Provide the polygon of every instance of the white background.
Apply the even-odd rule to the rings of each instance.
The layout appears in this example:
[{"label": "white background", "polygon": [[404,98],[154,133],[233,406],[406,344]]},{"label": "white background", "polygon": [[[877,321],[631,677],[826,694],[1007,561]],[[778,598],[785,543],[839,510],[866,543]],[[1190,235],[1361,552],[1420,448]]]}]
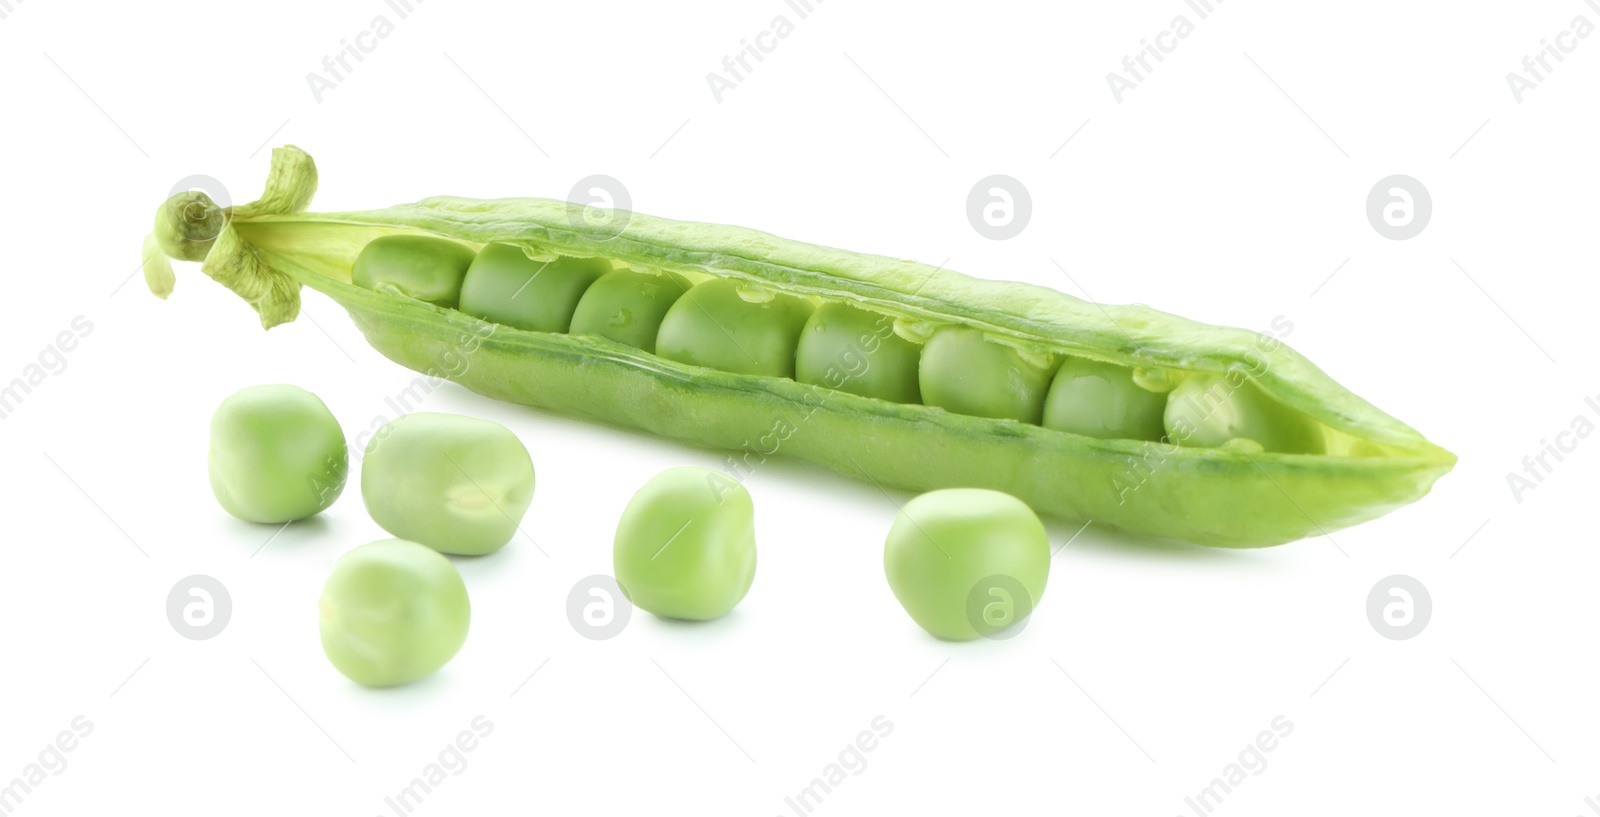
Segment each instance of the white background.
[{"label": "white background", "polygon": [[[1294,727],[1216,814],[1586,814],[1599,793],[1594,498],[1600,443],[1584,441],[1518,502],[1506,476],[1590,408],[1594,337],[1598,36],[1589,37],[1518,103],[1504,76],[1591,7],[1574,0],[1499,5],[1226,3],[1203,22],[1183,3],[926,5],[828,0],[802,21],[784,3],[426,3],[402,21],[382,2],[10,2],[0,33],[0,252],[6,301],[0,381],[18,376],[79,314],[94,329],[0,425],[5,532],[0,554],[0,784],[19,774],[79,714],[94,728],[15,813],[376,814],[480,714],[495,728],[415,813],[776,814],[880,714],[895,728],[814,813],[1176,814],[1280,714]],[[271,144],[306,147],[323,170],[317,210],[374,208],[437,194],[566,197],[577,179],[600,172],[624,181],[639,212],[756,227],[792,238],[927,261],[984,277],[1032,281],[1107,303],[1140,302],[1210,322],[1264,329],[1280,314],[1294,323],[1288,341],[1349,387],[1461,456],[1424,501],[1357,528],[1272,549],[1240,552],[1125,540],[1054,522],[1050,587],[1027,630],[1010,641],[949,645],[926,636],[899,608],[882,578],[881,541],[901,501],[800,462],[768,463],[746,481],[756,500],[760,566],[752,593],[725,621],[687,627],[638,614],[617,639],[589,642],[570,628],[563,607],[574,582],[609,569],[613,524],[632,491],[663,467],[719,464],[720,455],[440,388],[424,408],[493,418],[522,435],[539,471],[525,536],[492,558],[459,561],[474,601],[473,633],[457,659],[428,681],[379,693],[350,684],[320,654],[314,602],[333,558],[383,534],[364,514],[355,482],[329,513],[278,533],[231,519],[212,500],[205,476],[206,422],[221,398],[247,384],[294,381],[322,396],[352,436],[393,415],[384,402],[413,377],[370,349],[338,306],[308,290],[302,319],[264,334],[247,306],[186,264],[167,303],[130,278],[155,208],[183,176],[214,175],[243,203],[259,193]],[[175,634],[163,610],[169,588],[192,573],[214,576],[230,590],[234,617],[220,637],[197,643]],[[1029,227],[1009,242],[979,237],[963,212],[974,181],[998,172],[1023,180],[1035,205]],[[1407,242],[1379,237],[1363,211],[1374,182],[1396,172],[1418,177],[1433,194],[1432,223]],[[1367,592],[1392,573],[1416,577],[1432,594],[1433,620],[1411,641],[1381,638],[1365,615]],[[1119,105],[1104,77],[1181,13],[1197,28]],[[796,29],[718,104],[705,77],[782,13]],[[382,13],[396,30],[318,102],[305,77]]]}]

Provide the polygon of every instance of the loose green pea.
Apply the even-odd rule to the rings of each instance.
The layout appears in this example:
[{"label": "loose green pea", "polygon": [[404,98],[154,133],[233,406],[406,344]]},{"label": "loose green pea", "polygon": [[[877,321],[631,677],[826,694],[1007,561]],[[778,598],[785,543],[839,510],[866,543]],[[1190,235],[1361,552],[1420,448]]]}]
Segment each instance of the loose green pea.
[{"label": "loose green pea", "polygon": [[560,256],[548,261],[533,261],[519,246],[502,243],[490,243],[481,250],[467,272],[460,296],[460,311],[482,319],[523,330],[562,333],[567,332],[580,299],[588,288],[613,267],[606,259]]},{"label": "loose green pea", "polygon": [[1029,359],[1012,347],[985,339],[982,332],[967,327],[947,326],[936,331],[923,349],[919,374],[919,383],[924,403],[961,414],[997,419],[1012,419],[1034,424],[1039,424],[1052,369],[1051,362]]},{"label": "loose green pea", "polygon": [[671,306],[663,320],[657,342],[656,354],[675,361],[740,374],[793,378],[795,373],[795,355],[798,338],[813,309],[808,302],[798,297],[751,289],[733,280],[716,278],[698,284]]},{"label": "loose green pea", "polygon": [[387,687],[416,681],[438,670],[456,655],[467,638],[470,621],[470,601],[460,573],[447,558],[420,544],[396,538],[369,543],[351,550],[338,560],[325,584],[319,603],[321,641],[326,655],[335,668],[351,680],[369,687]]},{"label": "loose green pea", "polygon": [[464,278],[474,258],[474,250],[460,243],[438,237],[414,235],[393,235],[374,239],[363,248],[352,267],[352,280],[355,285],[380,292],[392,292],[447,308],[455,308],[460,300]]},{"label": "loose green pea", "polygon": [[293,385],[264,385],[245,388],[223,401],[211,420],[208,468],[212,490],[225,511],[242,520],[260,523],[282,523],[309,517],[329,507],[343,491],[348,471],[347,444],[338,423],[324,403],[312,393]]},{"label": "loose green pea", "polygon": [[801,333],[796,354],[796,380],[803,383],[821,385],[858,395],[902,403],[920,403],[921,399],[918,381],[921,346],[894,334],[892,318],[844,304],[829,303],[817,308]]},{"label": "loose green pea", "polygon": [[741,485],[720,472],[698,467],[677,467],[662,472],[643,486],[628,503],[619,522],[614,542],[614,571],[617,582],[633,605],[666,619],[713,620],[731,611],[744,597],[753,583],[756,565],[752,498]]},{"label": "loose green pea", "polygon": [[891,590],[913,620],[931,634],[942,639],[962,641],[995,634],[1028,617],[1044,592],[1050,565],[1048,538],[1043,524],[1027,505],[1009,494],[985,489],[943,489],[919,495],[901,509],[887,536],[884,554],[885,571]]},{"label": "loose green pea", "polygon": [[570,333],[574,335],[593,335],[603,337],[653,354],[661,324],[668,310],[689,288],[687,281],[678,275],[670,273],[655,274],[626,270],[616,270],[605,275],[588,288],[579,301],[571,321]]},{"label": "loose green pea", "polygon": [[1169,440],[1180,447],[1221,447],[1233,440],[1249,440],[1268,452],[1294,454],[1320,454],[1324,452],[1326,437],[1320,426],[1309,417],[1272,399],[1239,372],[1226,375],[1198,374],[1187,377],[1170,393],[1164,416],[1165,427]]},{"label": "loose green pea", "polygon": [[1044,406],[1042,424],[1049,428],[1096,438],[1157,441],[1164,435],[1163,414],[1167,401],[1167,395],[1146,390],[1134,381],[1134,368],[1076,357],[1065,360],[1053,378]]},{"label": "loose green pea", "polygon": [[422,543],[442,553],[479,556],[498,550],[510,541],[531,504],[536,476],[529,454],[515,434],[495,422],[457,415],[421,412],[407,415],[382,427],[369,442],[362,465],[361,494],[373,520],[394,536]]}]

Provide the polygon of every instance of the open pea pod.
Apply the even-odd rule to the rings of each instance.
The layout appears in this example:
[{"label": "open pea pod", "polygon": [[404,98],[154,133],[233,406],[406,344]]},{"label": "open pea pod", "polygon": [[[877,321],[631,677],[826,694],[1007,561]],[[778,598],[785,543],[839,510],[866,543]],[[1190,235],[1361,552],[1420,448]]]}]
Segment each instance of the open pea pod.
[{"label": "open pea pod", "polygon": [[[473,200],[443,196],[372,212],[304,213],[317,184],[316,167],[302,150],[277,148],[266,194],[255,203],[225,210],[194,194],[181,194],[158,211],[154,243],[169,257],[204,261],[204,271],[253,304],[266,328],[295,319],[302,285],[340,302],[378,352],[407,367],[494,397],[733,453],[726,469],[736,478],[770,456],[795,456],[886,488],[982,487],[1014,494],[1042,513],[1137,534],[1229,547],[1262,547],[1319,535],[1372,519],[1420,498],[1456,462],[1453,455],[1337,384],[1307,360],[1269,336],[1201,324],[1141,306],[1101,306],[1031,284],[979,280],[922,264],[805,244],[738,227],[683,222],[615,210],[597,224],[582,206],[545,199]],[[596,335],[517,329],[387,287],[355,286],[352,270],[368,243],[385,236],[441,236],[476,251],[491,244],[511,244],[531,258],[604,259],[614,268],[669,276],[680,285],[732,280],[750,300],[850,305],[881,317],[899,339],[921,345],[948,328],[941,350],[979,343],[983,359],[939,352],[954,378],[928,385],[931,351],[924,356],[922,400],[955,393],[970,410],[887,400],[767,373],[743,373],[671,359],[664,346],[654,353]],[[959,395],[962,384],[1021,383],[1037,403],[1050,376],[1096,377],[1104,368],[1129,373],[1140,388],[1164,398],[1167,431],[1194,423],[1195,434],[1111,440],[1049,426],[1080,408],[1055,396],[1029,420],[983,414],[984,396]],[[170,276],[152,275],[152,289],[170,291]],[[1111,426],[1148,428],[1148,417]],[[1212,406],[1209,393],[1235,396]]]}]

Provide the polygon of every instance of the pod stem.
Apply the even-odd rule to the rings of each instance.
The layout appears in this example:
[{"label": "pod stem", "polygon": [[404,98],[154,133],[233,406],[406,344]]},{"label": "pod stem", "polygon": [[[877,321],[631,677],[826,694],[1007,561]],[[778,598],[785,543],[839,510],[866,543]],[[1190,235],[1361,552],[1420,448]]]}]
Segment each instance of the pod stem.
[{"label": "pod stem", "polygon": [[265,191],[258,201],[235,207],[220,207],[202,190],[181,191],[164,202],[157,211],[153,233],[144,242],[143,267],[148,287],[159,297],[165,298],[172,291],[175,277],[168,259],[202,262],[202,271],[241,297],[258,312],[264,329],[293,320],[298,315],[300,283],[287,274],[268,266],[234,228],[233,223],[269,215],[287,215],[306,211],[318,186],[315,163],[307,152],[291,145],[274,149]]}]

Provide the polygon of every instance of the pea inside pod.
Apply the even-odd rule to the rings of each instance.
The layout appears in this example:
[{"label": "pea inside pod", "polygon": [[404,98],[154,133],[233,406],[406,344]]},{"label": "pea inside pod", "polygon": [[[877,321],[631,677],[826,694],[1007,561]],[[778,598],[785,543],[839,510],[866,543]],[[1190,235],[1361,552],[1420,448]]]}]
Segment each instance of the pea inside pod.
[{"label": "pea inside pod", "polygon": [[918,369],[922,351],[920,346],[895,334],[891,317],[844,304],[830,303],[819,307],[804,326],[797,345],[795,377],[799,382],[825,386],[849,393],[901,403],[921,403]]},{"label": "pea inside pod", "polygon": [[432,236],[414,235],[392,235],[377,238],[366,244],[356,258],[352,268],[352,280],[357,286],[380,291],[392,292],[447,308],[457,308],[461,298],[463,281],[475,257],[472,249],[458,242]]},{"label": "pea inside pod", "polygon": [[1136,382],[1134,368],[1071,356],[1057,369],[1044,404],[1042,423],[1045,427],[1096,438],[1158,441],[1165,433],[1163,419],[1168,396],[1147,389]]},{"label": "pea inside pod", "polygon": [[496,242],[485,245],[466,271],[460,294],[460,310],[470,315],[523,330],[547,332],[567,332],[580,299],[591,285],[613,268],[605,259],[561,256],[547,260],[534,260],[518,245]]},{"label": "pea inside pod", "polygon": [[1289,454],[1320,454],[1325,451],[1326,437],[1320,426],[1301,413],[1288,408],[1267,396],[1241,373],[1230,375],[1197,375],[1185,379],[1169,395],[1164,414],[1165,429],[1170,440],[1179,446],[1218,447],[1245,440],[1265,451]]},{"label": "pea inside pod", "polygon": [[369,514],[385,530],[398,537],[422,543],[444,553],[480,556],[500,549],[513,538],[533,499],[535,476],[530,455],[515,434],[495,422],[457,415],[419,412],[402,417],[382,427],[369,442],[362,464],[362,495]]},{"label": "pea inside pod", "polygon": [[681,276],[670,273],[653,274],[629,270],[616,270],[603,276],[587,289],[578,303],[571,322],[571,333],[577,335],[594,335],[654,353],[661,324],[671,306],[689,289],[689,284]]},{"label": "pea inside pod", "polygon": [[919,372],[919,382],[923,400],[927,405],[940,407],[957,413],[993,419],[1011,419],[1033,424],[1039,424],[1053,368],[1052,362],[1030,359],[1012,347],[986,339],[979,330],[952,326],[939,329],[928,342],[922,353]]},{"label": "pea inside pod", "polygon": [[795,371],[795,350],[802,330],[813,308],[802,298],[755,289],[732,280],[719,278],[697,284],[671,306],[663,319],[657,341],[657,354],[670,360],[741,374],[793,378]]}]

